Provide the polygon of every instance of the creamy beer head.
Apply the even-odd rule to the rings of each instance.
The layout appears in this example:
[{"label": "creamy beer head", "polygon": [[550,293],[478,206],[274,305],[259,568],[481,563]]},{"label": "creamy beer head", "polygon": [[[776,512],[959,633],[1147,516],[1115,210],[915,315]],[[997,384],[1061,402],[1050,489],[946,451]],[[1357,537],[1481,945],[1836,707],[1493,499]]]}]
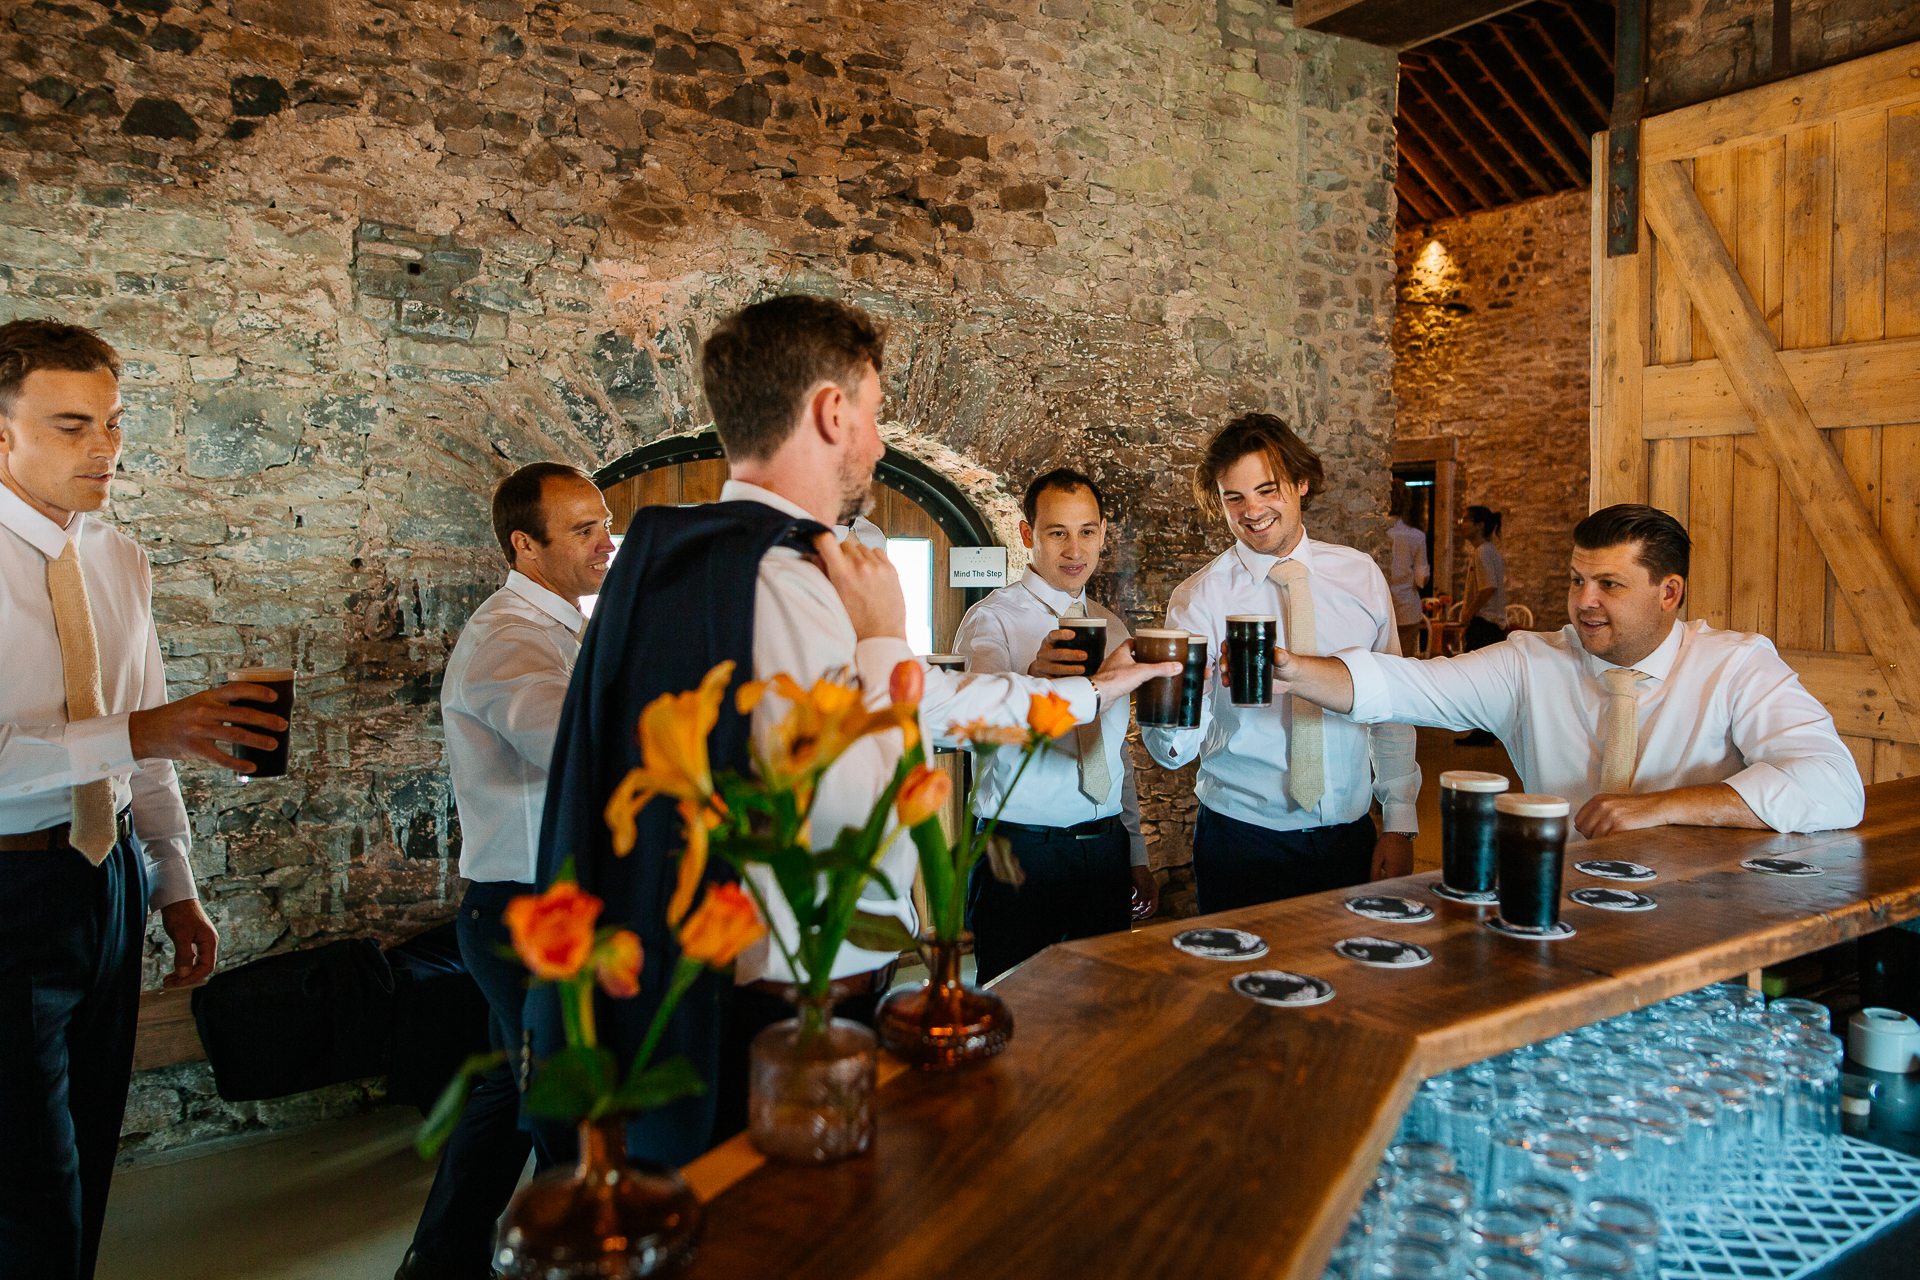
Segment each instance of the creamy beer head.
[{"label": "creamy beer head", "polygon": [[1491,793],[1508,792],[1511,783],[1505,776],[1488,772],[1465,770],[1447,770],[1440,775],[1440,786],[1445,789],[1481,793]]},{"label": "creamy beer head", "polygon": [[256,667],[243,669],[224,671],[225,682],[265,683],[292,681],[295,677],[294,669],[281,667]]}]

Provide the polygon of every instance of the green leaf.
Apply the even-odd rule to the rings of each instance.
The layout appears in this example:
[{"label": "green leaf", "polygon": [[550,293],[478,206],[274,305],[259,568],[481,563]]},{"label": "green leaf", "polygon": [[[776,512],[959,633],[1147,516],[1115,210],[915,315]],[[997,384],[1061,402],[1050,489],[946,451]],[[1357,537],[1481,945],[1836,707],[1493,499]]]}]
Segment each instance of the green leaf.
[{"label": "green leaf", "polygon": [[707,1087],[685,1057],[675,1057],[652,1067],[628,1080],[608,1101],[604,1109],[607,1114],[633,1113],[661,1107],[682,1097],[704,1093]]},{"label": "green leaf", "polygon": [[468,1057],[449,1081],[421,1126],[414,1145],[421,1158],[431,1159],[436,1156],[452,1134],[470,1094],[483,1076],[507,1060],[504,1052],[497,1051]]},{"label": "green leaf", "polygon": [[858,947],[875,952],[902,952],[918,949],[919,941],[896,917],[859,911],[847,932],[847,941]]},{"label": "green leaf", "polygon": [[911,836],[916,846],[931,919],[928,923],[932,929],[944,928],[948,918],[957,879],[955,857],[937,817],[912,829]]},{"label": "green leaf", "polygon": [[528,1111],[541,1117],[566,1121],[577,1121],[593,1112],[598,1102],[613,1091],[617,1077],[617,1068],[612,1053],[604,1048],[573,1044],[541,1064],[527,1090],[525,1104]]}]

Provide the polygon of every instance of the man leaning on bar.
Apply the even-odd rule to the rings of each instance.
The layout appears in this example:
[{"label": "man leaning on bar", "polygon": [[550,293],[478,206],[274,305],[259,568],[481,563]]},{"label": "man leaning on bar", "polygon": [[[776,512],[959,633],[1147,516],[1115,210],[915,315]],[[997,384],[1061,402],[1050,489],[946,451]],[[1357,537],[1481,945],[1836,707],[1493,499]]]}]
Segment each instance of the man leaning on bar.
[{"label": "man leaning on bar", "polygon": [[1363,722],[1390,720],[1449,729],[1485,729],[1504,743],[1527,789],[1568,799],[1578,833],[1588,838],[1660,825],[1698,825],[1808,832],[1852,827],[1863,815],[1863,782],[1829,715],[1764,637],[1679,620],[1691,555],[1688,534],[1674,518],[1650,506],[1623,503],[1591,514],[1574,528],[1566,627],[1554,634],[1523,632],[1464,656],[1424,662],[1350,649],[1322,658],[1276,652],[1276,679],[1289,682],[1293,694]]}]

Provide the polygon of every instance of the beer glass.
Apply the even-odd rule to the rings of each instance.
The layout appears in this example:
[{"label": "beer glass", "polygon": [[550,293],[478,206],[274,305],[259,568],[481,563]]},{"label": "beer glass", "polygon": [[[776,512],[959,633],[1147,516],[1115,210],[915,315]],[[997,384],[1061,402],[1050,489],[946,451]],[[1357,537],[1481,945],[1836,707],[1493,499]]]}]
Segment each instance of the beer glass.
[{"label": "beer glass", "polygon": [[1503,793],[1496,796],[1497,819],[1499,924],[1508,932],[1529,936],[1551,937],[1564,935],[1559,913],[1569,809],[1569,801],[1555,796]]},{"label": "beer glass", "polygon": [[1061,627],[1074,633],[1073,638],[1065,643],[1064,647],[1084,651],[1086,655],[1081,671],[1073,674],[1091,676],[1100,669],[1107,651],[1107,622],[1104,618],[1090,617],[1067,617],[1059,620]]},{"label": "beer glass", "polygon": [[1272,670],[1273,652],[1277,639],[1277,617],[1273,615],[1249,615],[1228,615],[1227,622],[1227,657],[1230,669],[1230,702],[1237,707],[1263,707],[1272,705]]},{"label": "beer glass", "polygon": [[1206,678],[1208,663],[1208,637],[1195,633],[1188,633],[1186,667],[1181,680],[1178,728],[1198,728],[1201,722],[1201,707],[1207,695]]},{"label": "beer glass", "polygon": [[1141,685],[1136,696],[1135,711],[1140,726],[1179,727],[1181,720],[1182,689],[1185,677],[1184,666],[1188,658],[1189,638],[1185,630],[1143,629],[1135,634],[1133,650],[1135,660],[1141,663],[1179,662],[1183,667],[1182,675],[1153,678]]},{"label": "beer glass", "polygon": [[275,738],[276,747],[265,751],[235,743],[230,745],[232,755],[248,763],[251,767],[239,776],[243,779],[254,777],[282,777],[286,775],[293,709],[293,688],[295,671],[282,667],[257,667],[224,672],[225,683],[245,683],[263,686],[273,690],[276,698],[271,703],[239,698],[229,705],[266,711],[288,721],[288,729],[277,731],[257,726],[244,726],[248,731]]},{"label": "beer glass", "polygon": [[1496,796],[1507,791],[1510,783],[1503,775],[1469,770],[1448,770],[1440,775],[1440,799],[1443,877],[1434,893],[1464,903],[1490,904],[1499,900],[1494,890],[1497,881]]}]

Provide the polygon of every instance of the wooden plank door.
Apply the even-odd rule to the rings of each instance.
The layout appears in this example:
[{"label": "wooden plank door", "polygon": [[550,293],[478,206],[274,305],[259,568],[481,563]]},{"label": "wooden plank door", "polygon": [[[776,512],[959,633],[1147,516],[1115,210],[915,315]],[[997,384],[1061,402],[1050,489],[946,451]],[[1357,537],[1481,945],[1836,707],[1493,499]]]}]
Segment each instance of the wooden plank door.
[{"label": "wooden plank door", "polygon": [[[1640,253],[1595,261],[1592,506],[1639,500],[1665,509],[1685,523],[1695,544],[1687,616],[1769,636],[1831,711],[1869,782],[1920,770],[1920,511],[1920,45],[1911,45],[1648,120],[1642,125]],[[1595,227],[1604,226],[1606,182],[1596,181]]]}]

